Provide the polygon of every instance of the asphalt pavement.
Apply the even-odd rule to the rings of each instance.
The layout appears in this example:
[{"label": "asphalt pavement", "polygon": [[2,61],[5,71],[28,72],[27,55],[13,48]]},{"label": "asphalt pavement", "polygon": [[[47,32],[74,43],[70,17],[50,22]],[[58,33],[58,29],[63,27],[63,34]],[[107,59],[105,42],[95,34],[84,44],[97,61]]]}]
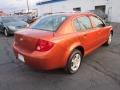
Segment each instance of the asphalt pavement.
[{"label": "asphalt pavement", "polygon": [[103,46],[99,48],[89,55],[84,58],[81,66],[79,70],[76,74],[70,75],[66,74],[63,70],[43,71],[37,71],[30,68],[23,63],[15,59],[15,57],[12,50],[12,43],[14,39],[14,36],[6,37],[4,35],[0,34],[0,90],[120,90],[120,24],[114,23],[112,23],[114,30],[114,34],[112,43],[109,47]]}]

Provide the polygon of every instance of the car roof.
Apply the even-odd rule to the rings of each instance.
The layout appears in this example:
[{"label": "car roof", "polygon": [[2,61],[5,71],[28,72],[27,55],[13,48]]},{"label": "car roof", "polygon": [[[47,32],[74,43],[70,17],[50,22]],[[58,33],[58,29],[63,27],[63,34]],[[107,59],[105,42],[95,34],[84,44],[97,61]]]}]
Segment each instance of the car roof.
[{"label": "car roof", "polygon": [[66,16],[81,16],[79,15],[85,16],[83,15],[88,16],[97,16],[95,14],[91,13],[87,13],[75,12],[56,12],[58,13],[47,14],[50,15],[59,15],[63,16],[61,15]]}]

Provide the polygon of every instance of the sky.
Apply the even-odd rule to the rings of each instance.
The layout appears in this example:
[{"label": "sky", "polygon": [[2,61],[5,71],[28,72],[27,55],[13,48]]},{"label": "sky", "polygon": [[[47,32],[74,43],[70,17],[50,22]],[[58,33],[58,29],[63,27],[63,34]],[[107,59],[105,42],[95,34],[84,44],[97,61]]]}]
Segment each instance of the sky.
[{"label": "sky", "polygon": [[[26,5],[27,0],[0,0],[0,10],[2,10],[6,12],[8,12],[16,10],[26,9],[27,7],[27,3]],[[31,8],[35,8],[36,6],[36,2],[42,1],[46,1],[44,0],[28,0],[29,2],[30,9]]]}]

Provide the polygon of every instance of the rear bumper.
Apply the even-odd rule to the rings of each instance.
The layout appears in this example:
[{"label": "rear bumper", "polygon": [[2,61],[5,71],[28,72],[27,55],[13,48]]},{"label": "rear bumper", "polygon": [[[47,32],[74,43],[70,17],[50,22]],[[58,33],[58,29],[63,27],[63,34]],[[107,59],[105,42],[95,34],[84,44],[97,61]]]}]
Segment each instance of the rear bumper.
[{"label": "rear bumper", "polygon": [[59,68],[63,68],[65,66],[65,62],[64,57],[65,56],[64,53],[64,49],[62,49],[59,47],[53,46],[55,47],[50,50],[51,51],[43,52],[36,51],[32,52],[27,52],[21,49],[20,49],[14,45],[13,44],[13,48],[16,58],[18,58],[18,54],[19,54],[23,55],[25,60],[25,64],[26,64],[31,67],[39,70],[50,70]]}]

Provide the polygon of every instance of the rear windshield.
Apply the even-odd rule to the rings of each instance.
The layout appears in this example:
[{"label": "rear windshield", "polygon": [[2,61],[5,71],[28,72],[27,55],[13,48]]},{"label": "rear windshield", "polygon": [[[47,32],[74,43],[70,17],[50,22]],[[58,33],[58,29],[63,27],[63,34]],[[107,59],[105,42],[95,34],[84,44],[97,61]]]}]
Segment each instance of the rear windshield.
[{"label": "rear windshield", "polygon": [[31,27],[33,29],[43,30],[48,31],[56,31],[59,26],[63,23],[63,20],[64,22],[67,17],[65,16],[61,16],[55,15],[53,16],[45,16],[36,21]]}]

